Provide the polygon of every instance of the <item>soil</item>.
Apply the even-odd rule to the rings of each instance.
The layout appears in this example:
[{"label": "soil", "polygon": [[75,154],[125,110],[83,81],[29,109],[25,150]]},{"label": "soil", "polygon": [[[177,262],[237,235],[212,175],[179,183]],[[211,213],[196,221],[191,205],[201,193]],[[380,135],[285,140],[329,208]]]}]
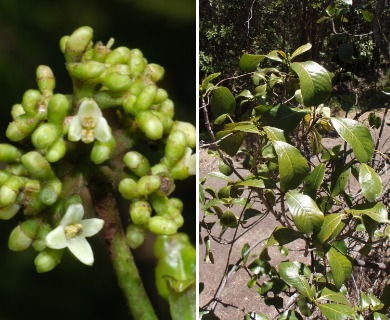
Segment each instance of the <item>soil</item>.
[{"label": "soil", "polygon": [[[234,238],[235,229],[228,229],[221,237],[218,242],[210,237],[210,249],[212,253],[213,263],[203,261],[207,250],[204,241],[208,234],[204,228],[200,228],[199,265],[200,291],[199,304],[201,308],[206,306],[210,311],[210,302],[214,297],[223,278],[228,257],[230,265],[234,265],[240,258],[242,247],[246,244],[252,245],[258,243],[256,249],[252,251],[248,261],[252,261],[254,256],[259,254],[267,239],[273,231],[279,224],[272,214],[265,214],[254,228],[247,229],[239,227],[237,231],[235,244],[231,247],[228,241]],[[213,313],[218,319],[225,320],[244,319],[245,314],[253,311],[259,312],[273,320],[278,314],[274,308],[267,306],[256,290],[256,285],[253,289],[248,288],[247,283],[251,276],[242,268],[231,275],[223,287],[222,291],[218,294],[218,298],[221,303],[217,303]],[[211,155],[206,148],[201,148],[199,158],[199,176],[206,179],[205,185],[217,190],[226,185],[226,181],[209,175],[212,172],[218,172],[218,158]],[[303,254],[304,249],[301,242],[296,241],[288,245],[289,252],[287,257],[280,253],[275,246],[270,252],[272,266],[276,266],[282,261],[288,259],[292,261],[296,260],[304,262],[306,259]],[[378,149],[386,153],[389,157],[390,141],[390,116],[388,115],[388,125],[385,125],[380,144]],[[340,138],[323,138],[323,145],[327,148],[343,142]],[[390,174],[385,169],[382,180],[385,187],[384,192],[390,192],[389,187]],[[220,225],[215,225],[212,230],[212,235],[218,236],[221,230]],[[236,205],[232,210],[236,215],[240,215],[240,206]],[[253,208],[266,212],[259,203],[255,203]],[[372,134],[375,142],[380,130],[373,130]],[[360,121],[367,124],[368,120],[364,116]],[[249,224],[260,217],[255,217],[248,220]],[[375,115],[383,115],[383,111],[378,110]],[[209,222],[214,220],[206,216],[205,220]],[[200,215],[200,221],[204,218],[201,210]],[[231,180],[238,180],[233,174]],[[215,319],[215,317],[205,317],[205,319]],[[285,303],[290,299],[284,297]],[[244,173],[241,168],[240,173]]]}]

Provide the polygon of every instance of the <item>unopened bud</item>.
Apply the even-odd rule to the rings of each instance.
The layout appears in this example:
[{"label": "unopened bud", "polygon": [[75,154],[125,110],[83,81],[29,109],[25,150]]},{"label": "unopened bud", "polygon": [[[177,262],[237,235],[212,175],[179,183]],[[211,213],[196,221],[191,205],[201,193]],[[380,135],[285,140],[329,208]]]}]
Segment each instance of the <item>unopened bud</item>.
[{"label": "unopened bud", "polygon": [[83,26],[75,30],[66,41],[64,54],[67,62],[76,62],[80,61],[83,54],[89,46],[93,37],[93,29],[87,26]]},{"label": "unopened bud", "polygon": [[22,104],[23,108],[27,114],[33,115],[37,113],[39,103],[42,97],[41,93],[37,90],[29,89],[24,94],[22,100]]},{"label": "unopened bud", "polygon": [[161,180],[160,176],[154,175],[149,175],[147,176],[142,176],[139,180],[137,184],[137,193],[142,196],[148,195],[153,192],[159,189],[161,184]]},{"label": "unopened bud", "polygon": [[8,248],[13,251],[18,251],[16,252],[24,251],[29,248],[33,240],[24,233],[21,227],[21,225],[17,225],[12,231],[8,240]]},{"label": "unopened bud", "polygon": [[160,119],[150,111],[143,111],[138,113],[137,112],[136,118],[138,122],[139,126],[142,131],[146,136],[148,138],[152,140],[157,140],[162,138],[164,130],[163,125]]},{"label": "unopened bud", "polygon": [[34,131],[31,137],[31,140],[35,148],[40,150],[48,148],[60,137],[61,133],[62,126],[58,124],[59,125],[57,125],[50,123],[43,123]]},{"label": "unopened bud", "polygon": [[175,163],[183,157],[186,151],[186,135],[181,131],[173,131],[172,129],[172,131],[168,137],[165,148],[165,155],[171,165],[175,164]]},{"label": "unopened bud", "polygon": [[106,67],[104,63],[99,62],[91,60],[87,60],[89,61],[84,61],[76,63],[69,63],[67,64],[67,68],[71,76],[80,80],[86,80],[96,78],[98,77],[105,71]]},{"label": "unopened bud", "polygon": [[130,58],[131,54],[130,49],[129,49],[126,47],[118,47],[114,49],[107,55],[105,62],[111,64],[127,64]]},{"label": "unopened bud", "polygon": [[40,180],[44,180],[52,178],[54,175],[49,162],[39,153],[35,151],[32,151],[25,154],[21,157],[21,160],[23,164],[26,168],[30,175],[35,178]]},{"label": "unopened bud", "polygon": [[186,146],[190,147],[191,148],[195,148],[197,139],[196,136],[196,130],[195,126],[188,122],[179,121],[175,121],[173,127],[172,126],[172,131],[180,131],[184,133],[186,137]]},{"label": "unopened bud", "polygon": [[36,74],[36,79],[40,92],[45,95],[47,94],[51,94],[53,91],[55,87],[55,78],[53,73],[49,66],[41,65],[37,67]]},{"label": "unopened bud", "polygon": [[9,144],[4,143],[0,143],[0,162],[11,163],[15,162],[19,162],[21,157],[22,153],[19,149]]},{"label": "unopened bud", "polygon": [[136,112],[141,111],[143,111],[149,109],[152,105],[155,99],[157,89],[156,85],[152,84],[151,84],[144,87],[137,97],[134,107],[136,111]]},{"label": "unopened bud", "polygon": [[173,101],[171,99],[167,99],[161,103],[158,109],[158,111],[162,112],[162,113],[168,117],[173,118],[175,112],[174,105]]},{"label": "unopened bud", "polygon": [[130,200],[137,197],[138,196],[137,189],[137,182],[134,180],[130,178],[126,178],[122,180],[121,180],[119,184],[118,189],[121,194],[125,199]]},{"label": "unopened bud", "polygon": [[10,123],[6,131],[6,135],[8,139],[14,142],[15,142],[19,141],[30,135],[33,130],[34,130],[38,123],[34,116],[31,116],[27,114],[23,114],[17,117],[16,117],[14,121]]},{"label": "unopened bud", "polygon": [[176,179],[183,180],[196,173],[196,154],[192,154],[191,148],[187,147],[186,154],[171,168],[171,172],[175,180]]},{"label": "unopened bud", "polygon": [[0,188],[0,207],[5,207],[10,206],[14,204],[19,194],[20,189],[23,185],[24,184],[22,179],[16,176],[11,176],[8,180],[4,182]]},{"label": "unopened bud", "polygon": [[151,167],[151,174],[156,175],[160,174],[164,174],[169,173],[169,169],[167,165],[160,163],[159,163]]},{"label": "unopened bud", "polygon": [[139,49],[134,49],[130,50],[130,58],[128,63],[130,67],[131,71],[132,74],[135,75],[142,73],[143,73],[146,65],[145,60],[142,53]]},{"label": "unopened bud", "polygon": [[53,96],[48,103],[47,118],[50,123],[62,123],[65,118],[68,114],[71,104],[69,100],[65,95],[61,94],[54,94]]},{"label": "unopened bud", "polygon": [[0,207],[0,219],[3,220],[8,220],[14,217],[20,209],[20,206],[16,204],[14,204],[4,207]]},{"label": "unopened bud", "polygon": [[108,88],[109,89],[115,92],[124,91],[130,88],[130,87],[132,83],[129,77],[129,76],[121,74],[116,72],[111,72],[113,73],[109,73],[102,78],[102,84]]},{"label": "unopened bud", "polygon": [[158,216],[154,216],[150,218],[148,227],[151,232],[158,235],[172,235],[176,233],[178,228],[178,226],[171,220],[166,217]]},{"label": "unopened bud", "polygon": [[165,71],[163,67],[157,64],[152,63],[147,65],[145,71],[145,75],[151,79],[155,83],[159,81],[163,78]]},{"label": "unopened bud", "polygon": [[137,201],[133,201],[130,205],[129,211],[130,217],[133,223],[138,225],[142,225],[146,224],[149,220],[151,216],[152,212],[152,209],[148,201],[142,200],[135,200]]},{"label": "unopened bud", "polygon": [[96,164],[100,164],[108,160],[112,155],[115,148],[116,142],[115,140],[112,136],[111,139],[107,142],[103,142],[96,140],[95,139],[94,145],[92,149],[90,159]]},{"label": "unopened bud", "polygon": [[42,273],[50,271],[56,267],[61,261],[63,254],[64,250],[55,250],[48,248],[46,248],[37,255],[34,261],[35,266],[38,273]]},{"label": "unopened bud", "polygon": [[66,145],[65,141],[61,138],[60,138],[55,142],[46,150],[45,157],[49,162],[56,162],[63,158],[66,153]]},{"label": "unopened bud", "polygon": [[153,103],[154,104],[159,104],[163,102],[168,99],[168,95],[167,91],[161,88],[158,88],[156,94],[155,99]]},{"label": "unopened bud", "polygon": [[150,174],[150,165],[148,159],[140,153],[136,151],[130,151],[124,156],[123,160],[127,167],[134,172],[137,176],[141,177]]},{"label": "unopened bud", "polygon": [[71,36],[67,35],[65,36],[64,36],[60,39],[59,46],[62,53],[65,53],[66,48],[66,44],[68,41],[70,37]]},{"label": "unopened bud", "polygon": [[145,228],[137,225],[131,224],[130,223],[126,229],[126,239],[127,243],[131,249],[135,249],[142,245],[145,239]]},{"label": "unopened bud", "polygon": [[26,169],[23,165],[24,164],[18,163],[14,163],[12,164],[8,164],[5,169],[10,173],[17,176],[26,176],[28,173]]},{"label": "unopened bud", "polygon": [[22,104],[15,104],[12,106],[11,113],[12,119],[14,120],[19,116],[23,114],[25,114],[25,112],[23,108]]},{"label": "unopened bud", "polygon": [[34,219],[29,219],[25,221],[20,224],[21,229],[25,235],[26,234],[29,238],[35,239],[36,235],[41,223],[41,221],[40,219],[36,219],[32,218]]},{"label": "unopened bud", "polygon": [[45,183],[44,187],[41,189],[40,194],[39,196],[42,202],[47,205],[51,205],[55,203],[60,195],[62,191],[62,184],[60,180],[58,179],[52,179]]},{"label": "unopened bud", "polygon": [[123,100],[123,102],[122,104],[125,110],[129,113],[135,115],[135,111],[134,106],[137,99],[137,96],[129,93],[130,94],[127,94]]}]

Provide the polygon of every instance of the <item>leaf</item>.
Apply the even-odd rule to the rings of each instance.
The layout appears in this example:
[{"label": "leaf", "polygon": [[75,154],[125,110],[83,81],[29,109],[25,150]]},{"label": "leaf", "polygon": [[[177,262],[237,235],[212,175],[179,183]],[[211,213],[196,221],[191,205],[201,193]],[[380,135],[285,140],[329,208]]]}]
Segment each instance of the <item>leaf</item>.
[{"label": "leaf", "polygon": [[211,74],[205,78],[202,82],[201,87],[202,91],[208,90],[207,89],[209,85],[209,82],[218,77],[221,73],[214,73],[212,74]]},{"label": "leaf", "polygon": [[389,223],[388,216],[387,208],[386,207],[383,203],[379,202],[377,203],[368,203],[357,205],[354,207],[348,210],[346,210],[347,213],[351,213],[353,215],[364,215],[368,216],[375,221],[381,223]]},{"label": "leaf", "polygon": [[340,0],[343,2],[348,5],[352,5],[353,4],[353,0]]},{"label": "leaf", "polygon": [[355,120],[344,118],[332,117],[330,119],[332,124],[334,128],[338,133],[346,142],[350,144],[356,157],[358,161],[364,163],[370,160],[372,157],[374,149],[374,144],[369,130],[367,127]]},{"label": "leaf", "polygon": [[306,160],[301,154],[298,149],[291,145],[285,142],[279,141],[274,141],[273,145],[278,158],[278,162],[280,177],[280,187],[282,192],[285,192],[289,190],[297,187],[302,182],[309,172],[309,167]]},{"label": "leaf", "polygon": [[329,301],[335,302],[350,306],[350,303],[344,295],[344,294],[340,292],[336,292],[329,289],[325,287],[321,292],[321,294],[318,300],[322,300],[325,299]]},{"label": "leaf", "polygon": [[195,283],[189,287],[183,292],[178,292],[171,290],[169,297],[170,312],[173,320],[191,320],[196,318],[196,287]]},{"label": "leaf", "polygon": [[277,227],[273,232],[271,237],[275,240],[276,240],[278,244],[282,246],[292,242],[300,238],[301,238],[301,234],[298,232],[292,229],[285,227]]},{"label": "leaf", "polygon": [[290,60],[293,60],[296,56],[300,55],[309,50],[312,48],[312,45],[309,43],[306,44],[301,46],[294,51],[291,56]]},{"label": "leaf", "polygon": [[236,184],[238,186],[244,186],[260,188],[265,188],[265,185],[263,180],[261,179],[250,179],[243,181]]},{"label": "leaf", "polygon": [[281,277],[286,283],[294,288],[299,292],[311,300],[313,298],[310,286],[308,281],[305,276],[301,274],[301,269],[300,264],[289,261],[285,262],[281,262],[279,265],[279,273]]},{"label": "leaf", "polygon": [[264,55],[257,55],[244,53],[241,57],[240,60],[239,64],[239,68],[245,72],[248,72],[255,71],[258,65],[264,60],[266,56]]},{"label": "leaf", "polygon": [[388,320],[388,318],[385,314],[376,312],[374,312],[373,317],[374,320]]},{"label": "leaf", "polygon": [[334,174],[332,175],[331,180],[331,184],[330,189],[332,198],[333,197],[335,197],[344,191],[348,182],[351,173],[351,169],[348,165],[348,168],[342,167],[337,168]]},{"label": "leaf", "polygon": [[334,282],[337,288],[340,289],[343,284],[350,276],[352,272],[352,264],[350,260],[343,254],[336,249],[331,247],[329,251],[326,253],[332,273]]},{"label": "leaf", "polygon": [[301,92],[305,106],[309,107],[314,106],[318,106],[326,100],[330,94],[331,90],[331,79],[329,74],[327,70],[320,65],[315,62],[311,61],[304,62],[295,62],[291,64],[291,69],[296,72],[299,78]]},{"label": "leaf", "polygon": [[322,163],[317,166],[314,169],[309,175],[306,179],[304,189],[304,193],[314,199],[316,198],[316,193],[322,183],[324,178],[326,165]]},{"label": "leaf", "polygon": [[211,110],[213,114],[216,118],[226,113],[231,114],[234,112],[236,106],[236,102],[234,97],[230,90],[228,88],[224,87],[216,87],[212,92],[210,104],[211,106]]},{"label": "leaf", "polygon": [[285,139],[284,131],[281,129],[276,128],[274,127],[264,126],[263,129],[267,135],[268,139],[269,139],[272,141],[281,141],[286,142],[286,137]]},{"label": "leaf", "polygon": [[283,130],[288,133],[294,130],[299,125],[301,121],[308,112],[306,110],[298,109],[291,108],[284,105],[277,105],[269,109],[264,112],[261,116],[260,121],[263,126],[268,126],[278,128]]},{"label": "leaf", "polygon": [[251,312],[245,316],[244,320],[269,320],[269,318],[259,313],[255,312]]},{"label": "leaf", "polygon": [[333,233],[338,227],[345,216],[342,214],[337,213],[335,214],[330,214],[326,216],[325,215],[324,221],[319,232],[317,236],[317,238],[321,243],[322,244],[331,237]]},{"label": "leaf", "polygon": [[220,224],[224,227],[232,228],[236,228],[238,225],[238,220],[236,216],[232,211],[228,210],[226,211],[225,211],[220,219]]},{"label": "leaf", "polygon": [[345,305],[330,303],[326,303],[318,306],[323,315],[328,319],[337,320],[344,320],[346,316],[348,318],[353,319],[355,318],[355,314],[354,309],[350,307]]},{"label": "leaf", "polygon": [[324,216],[322,212],[317,206],[313,199],[306,195],[296,192],[288,192],[286,196],[286,201],[292,216],[294,222],[298,230],[303,233],[307,234],[311,234],[314,229],[319,229],[323,223],[324,219]]},{"label": "leaf", "polygon": [[363,195],[368,201],[373,202],[381,195],[382,191],[382,182],[380,177],[373,168],[366,164],[361,164],[359,168],[359,182],[361,186]]},{"label": "leaf", "polygon": [[225,152],[230,156],[234,157],[241,146],[244,140],[246,135],[245,132],[235,131],[237,132],[227,131],[221,131],[216,134],[216,140],[220,140],[218,146],[219,144],[220,149]]}]

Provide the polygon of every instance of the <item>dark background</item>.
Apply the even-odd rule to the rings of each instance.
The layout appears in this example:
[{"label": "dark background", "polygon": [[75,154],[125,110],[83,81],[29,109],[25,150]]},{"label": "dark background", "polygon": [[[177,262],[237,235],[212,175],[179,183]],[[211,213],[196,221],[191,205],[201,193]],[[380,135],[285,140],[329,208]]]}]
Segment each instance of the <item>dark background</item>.
[{"label": "dark background", "polygon": [[[132,0],[90,1],[71,0],[63,1],[41,0],[0,0],[0,142],[6,142],[5,131],[11,118],[9,114],[12,104],[20,102],[25,90],[36,87],[35,76],[36,67],[41,64],[50,65],[57,79],[56,92],[71,93],[71,83],[64,66],[64,59],[58,45],[60,37],[72,33],[78,26],[89,25],[94,29],[94,41],[107,42],[111,37],[115,38],[114,47],[123,46],[140,49],[148,61],[162,65],[166,71],[164,79],[158,86],[167,90],[176,107],[176,119],[195,123],[196,67],[196,27],[195,0]],[[37,319],[129,319],[128,312],[115,278],[103,241],[97,237],[91,239],[95,257],[94,267],[88,267],[75,260],[71,254],[66,254],[61,264],[48,274],[37,274],[33,262],[36,254],[32,249],[22,253],[10,252],[7,247],[8,236],[17,223],[17,217],[9,221],[0,221],[0,320]],[[167,307],[153,290],[154,286],[153,271],[154,263],[151,251],[153,239],[149,238],[148,243],[135,252],[141,272],[160,319],[169,319]],[[195,178],[194,177],[178,184],[174,195],[184,200],[185,227],[181,230],[189,233],[195,243]]]}]

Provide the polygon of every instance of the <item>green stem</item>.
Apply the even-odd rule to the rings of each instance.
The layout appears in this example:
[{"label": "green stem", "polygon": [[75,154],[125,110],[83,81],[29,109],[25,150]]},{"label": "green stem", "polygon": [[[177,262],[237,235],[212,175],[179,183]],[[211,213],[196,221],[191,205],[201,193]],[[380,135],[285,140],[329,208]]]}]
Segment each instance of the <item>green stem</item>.
[{"label": "green stem", "polygon": [[117,204],[110,185],[103,185],[96,186],[93,191],[92,189],[95,211],[98,217],[104,220],[105,222],[102,232],[107,243],[120,288],[121,288],[130,309],[132,315],[134,319],[139,319],[152,320],[157,319],[153,308],[146,293],[141,279],[130,250],[126,242],[126,238],[122,228],[117,208]]}]

